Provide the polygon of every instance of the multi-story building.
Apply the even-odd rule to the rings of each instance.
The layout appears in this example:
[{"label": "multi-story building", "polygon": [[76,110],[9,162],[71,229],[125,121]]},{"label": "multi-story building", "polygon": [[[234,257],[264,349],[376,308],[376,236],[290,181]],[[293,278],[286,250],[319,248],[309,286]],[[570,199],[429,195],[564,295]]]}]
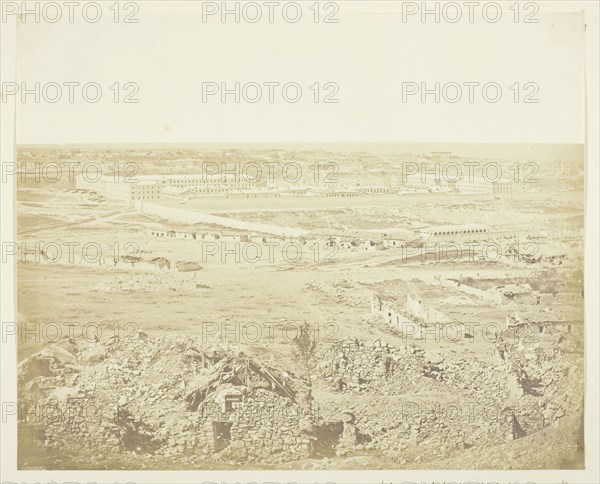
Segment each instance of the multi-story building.
[{"label": "multi-story building", "polygon": [[78,176],[76,180],[76,187],[94,192],[109,199],[122,200],[127,202],[137,200],[156,200],[161,198],[161,187],[153,180],[138,180],[134,178],[128,179],[109,176],[104,176],[95,180]]},{"label": "multi-story building", "polygon": [[235,191],[252,190],[256,189],[256,181],[251,177],[230,173],[232,174],[208,175],[151,175],[137,176],[136,178],[142,182],[154,180],[159,186],[164,187],[168,186],[180,189],[188,188],[195,193],[204,193],[211,194],[224,193],[230,191]]},{"label": "multi-story building", "polygon": [[500,179],[496,181],[491,181],[481,177],[473,177],[475,178],[464,177],[464,178],[456,182],[456,190],[461,193],[468,194],[490,194],[495,196],[499,196],[509,194],[512,192],[512,185],[509,179]]},{"label": "multi-story building", "polygon": [[423,238],[438,237],[469,236],[489,233],[489,229],[487,226],[480,224],[468,224],[466,225],[456,225],[434,226],[424,228],[420,230],[420,236]]}]

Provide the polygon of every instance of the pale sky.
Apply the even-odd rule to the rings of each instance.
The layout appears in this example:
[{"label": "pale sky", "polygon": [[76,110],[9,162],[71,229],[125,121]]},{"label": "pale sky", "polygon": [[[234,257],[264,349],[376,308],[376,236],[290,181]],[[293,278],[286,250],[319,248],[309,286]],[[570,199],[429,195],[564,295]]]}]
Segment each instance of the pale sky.
[{"label": "pale sky", "polygon": [[[485,142],[584,143],[584,51],[582,14],[538,14],[539,24],[517,24],[506,18],[493,25],[484,21],[451,23],[402,21],[397,2],[340,2],[337,24],[313,23],[306,2],[301,21],[293,25],[276,16],[276,22],[242,23],[210,21],[203,23],[199,5],[183,2],[139,2],[138,24],[113,23],[106,8],[101,21],[93,25],[77,17],[75,23],[22,22],[17,29],[17,79],[30,87],[36,82],[98,82],[104,91],[97,104],[86,103],[76,87],[74,104],[67,101],[67,88],[63,87],[63,99],[55,104],[33,102],[32,96],[18,108],[18,144],[55,143],[300,142]],[[263,101],[256,103],[221,103],[217,95],[203,103],[202,83],[297,82],[303,89],[302,99],[295,104],[285,102],[277,89],[275,104],[267,103],[267,87],[263,87]],[[402,82],[424,82],[432,88],[434,82],[497,82],[504,89],[499,103],[486,103],[476,87],[474,104],[468,103],[466,86],[458,103],[421,103],[418,95],[402,103]],[[109,87],[115,83],[133,82],[139,85],[138,104],[114,103]],[[339,85],[338,104],[313,103],[311,84],[331,82]],[[514,103],[510,86],[517,82],[538,84],[537,104]]]}]

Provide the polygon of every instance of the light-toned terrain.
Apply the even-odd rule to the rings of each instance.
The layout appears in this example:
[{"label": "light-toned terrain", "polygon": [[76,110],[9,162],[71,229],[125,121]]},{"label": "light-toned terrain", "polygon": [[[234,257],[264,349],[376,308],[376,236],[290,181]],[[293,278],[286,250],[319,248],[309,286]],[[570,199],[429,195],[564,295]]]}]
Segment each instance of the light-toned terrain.
[{"label": "light-toned terrain", "polygon": [[[484,223],[502,233],[543,235],[545,246],[561,243],[569,247],[568,259],[560,266],[476,260],[463,262],[406,260],[397,249],[365,251],[360,247],[328,253],[324,245],[318,255],[305,244],[301,261],[287,261],[278,245],[270,261],[266,251],[256,263],[229,255],[207,256],[202,241],[152,237],[150,230],[217,233],[223,228],[204,224],[188,225],[140,213],[130,206],[64,187],[20,187],[17,197],[19,241],[29,247],[57,242],[64,252],[58,262],[36,261],[31,254],[17,260],[19,324],[42,330],[17,335],[19,361],[23,361],[60,338],[39,332],[55,322],[66,337],[71,323],[77,341],[92,345],[103,343],[112,336],[135,337],[141,332],[151,339],[188,337],[202,348],[224,343],[299,373],[293,340],[304,321],[317,330],[318,356],[315,367],[324,369],[336,357],[336,345],[345,340],[380,341],[392,348],[411,345],[423,351],[427,369],[441,357],[449,376],[453,367],[473,375],[470,383],[424,377],[399,375],[352,394],[341,392],[315,368],[312,381],[314,402],[331,409],[325,420],[338,421],[347,411],[356,415],[358,432],[367,429],[375,444],[364,444],[329,457],[281,463],[281,468],[547,468],[552,467],[581,468],[583,464],[580,424],[581,401],[560,418],[515,441],[495,442],[482,436],[479,444],[465,444],[462,437],[452,440],[452,431],[443,445],[427,436],[404,442],[397,421],[386,413],[399,402],[465,402],[479,397],[481,405],[498,406],[493,376],[502,367],[498,361],[498,339],[486,339],[477,331],[472,339],[429,338],[413,341],[370,313],[373,292],[394,298],[403,304],[409,294],[416,294],[462,321],[488,323],[503,329],[508,315],[521,308],[511,303],[498,305],[437,284],[440,279],[491,281],[494,286],[527,282],[533,287],[573,293],[581,292],[582,247],[577,243],[583,228],[582,192],[517,194],[509,199],[493,200],[483,196],[464,197],[446,194],[414,194],[378,196],[355,199],[312,199],[299,197],[280,200],[239,201],[213,198],[160,203],[246,221],[302,228],[317,236],[322,232],[344,234],[401,229],[407,233],[432,224]],[[204,460],[196,455],[147,454],[125,451],[86,463],[87,452],[53,455],[56,468],[234,468],[235,460]],[[536,404],[555,399],[563,405],[569,382],[557,377],[547,383],[546,394],[534,398]],[[72,261],[68,260],[67,244],[96,243],[103,251],[98,263],[86,263],[77,247]],[[47,458],[43,447],[20,455],[23,468],[44,467]],[[581,348],[576,355],[558,359],[555,368],[545,361],[546,373],[558,374],[558,368],[580,368]],[[177,261],[198,263],[198,270],[184,273],[175,268]],[[172,263],[170,269],[158,269],[145,262],[161,257]],[[581,381],[574,379],[571,399],[581,397]],[[567,308],[574,319],[582,319],[582,307]],[[142,262],[126,256],[141,256]],[[472,423],[481,430],[484,423]]]}]

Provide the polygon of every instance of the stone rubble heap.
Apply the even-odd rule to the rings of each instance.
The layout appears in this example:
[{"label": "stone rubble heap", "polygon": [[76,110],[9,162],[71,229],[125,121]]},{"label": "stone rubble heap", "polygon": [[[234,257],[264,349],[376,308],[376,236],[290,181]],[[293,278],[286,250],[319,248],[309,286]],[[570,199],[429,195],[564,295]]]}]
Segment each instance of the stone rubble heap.
[{"label": "stone rubble heap", "polygon": [[413,383],[423,376],[424,351],[413,344],[400,347],[393,347],[378,339],[366,342],[350,339],[335,343],[322,358],[318,366],[319,374],[339,392],[359,393],[370,392],[384,381],[394,380],[394,388],[398,393],[409,383]]},{"label": "stone rubble heap", "polygon": [[[320,374],[336,392],[368,395],[368,400],[350,399],[343,410],[356,414],[356,427],[371,438],[356,445],[356,450],[381,451],[392,460],[403,461],[407,456],[408,449],[420,448],[440,457],[474,446],[490,446],[536,433],[544,428],[557,425],[571,407],[576,414],[580,409],[583,375],[577,360],[568,355],[541,351],[525,356],[515,348],[509,349],[504,362],[499,358],[482,361],[457,357],[447,358],[436,352],[426,352],[416,346],[393,347],[379,340],[364,342],[349,339],[339,342],[324,357],[318,368]],[[535,392],[526,388],[526,382],[515,377],[517,364],[513,361],[522,361],[529,379],[536,382]]]},{"label": "stone rubble heap", "polygon": [[[195,461],[274,464],[308,456],[310,440],[306,435],[307,424],[298,404],[277,394],[272,389],[224,383],[227,378],[236,381],[225,362],[248,359],[236,347],[218,346],[207,349],[199,347],[194,339],[188,337],[151,339],[140,332],[141,338],[126,340],[112,338],[108,341],[78,344],[65,339],[24,360],[19,366],[20,428],[33,434],[35,443],[48,448],[90,453],[154,455],[166,457],[187,456]],[[209,378],[216,383],[211,396],[198,408],[191,409],[189,396]],[[221,404],[214,403],[221,390],[236,395],[243,391],[243,409],[224,412]],[[213,424],[214,420],[232,423],[225,449],[215,449]]]},{"label": "stone rubble heap", "polygon": [[315,425],[343,429],[331,442],[338,455],[349,456],[365,452],[381,452],[388,458],[402,463],[417,448],[440,458],[473,446],[489,446],[528,435],[558,424],[569,411],[575,414],[581,410],[583,374],[580,355],[550,352],[518,346],[503,346],[501,356],[484,361],[426,351],[413,344],[394,347],[378,339],[373,341],[343,340],[329,347],[319,358],[316,370],[317,386],[324,384],[327,394],[340,397],[338,408],[322,421],[315,417],[306,384],[290,372],[248,357],[236,347],[224,345],[204,347],[191,337],[153,339],[141,332],[134,338],[81,343],[66,338],[25,359],[19,366],[20,428],[30,433],[37,444],[52,449],[66,449],[93,454],[126,454],[140,458],[152,456],[186,460],[190,464],[213,463],[273,465],[309,457],[315,443]]}]

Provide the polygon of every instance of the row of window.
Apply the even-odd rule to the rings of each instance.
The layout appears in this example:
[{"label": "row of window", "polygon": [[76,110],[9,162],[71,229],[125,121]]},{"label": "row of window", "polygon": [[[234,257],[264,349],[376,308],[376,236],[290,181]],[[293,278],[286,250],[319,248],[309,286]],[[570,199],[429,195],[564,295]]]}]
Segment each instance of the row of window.
[{"label": "row of window", "polygon": [[434,232],[433,235],[455,235],[472,234],[483,233],[489,231],[486,229],[473,229],[471,230],[447,231]]},{"label": "row of window", "polygon": [[357,197],[361,195],[359,192],[334,192],[325,194],[329,197]]},{"label": "row of window", "polygon": [[221,185],[244,187],[251,187],[256,185],[255,183],[243,182],[217,182],[213,183],[209,182],[205,183],[191,182],[175,182],[171,183],[168,183],[169,186],[178,187],[178,188],[194,186],[223,186]]}]

